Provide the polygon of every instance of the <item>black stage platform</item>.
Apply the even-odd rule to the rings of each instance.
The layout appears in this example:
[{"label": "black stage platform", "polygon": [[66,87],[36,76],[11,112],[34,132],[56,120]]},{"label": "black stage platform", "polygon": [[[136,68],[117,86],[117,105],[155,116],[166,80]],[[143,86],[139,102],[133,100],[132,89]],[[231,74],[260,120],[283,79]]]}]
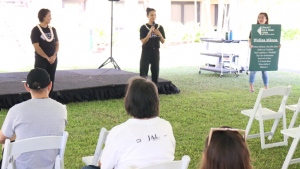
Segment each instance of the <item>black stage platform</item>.
[{"label": "black stage platform", "polygon": [[[54,90],[52,98],[64,104],[71,102],[89,101],[96,100],[103,100],[121,98],[125,96],[125,90],[128,79],[135,76],[137,76],[140,74],[120,70],[110,69],[83,69],[79,70],[58,70],[56,74],[54,86]],[[0,73],[0,108],[9,108],[18,103],[22,102],[31,98],[29,93],[25,90],[24,85],[28,72],[18,72],[16,73]],[[168,80],[159,79],[158,88],[160,94],[175,94],[180,92],[180,90]]]}]

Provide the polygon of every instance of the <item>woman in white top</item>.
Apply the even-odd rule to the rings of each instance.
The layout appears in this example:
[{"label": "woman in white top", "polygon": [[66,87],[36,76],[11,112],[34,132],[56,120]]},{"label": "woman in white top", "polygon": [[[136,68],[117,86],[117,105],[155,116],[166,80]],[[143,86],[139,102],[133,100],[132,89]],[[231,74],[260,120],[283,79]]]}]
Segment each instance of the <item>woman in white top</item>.
[{"label": "woman in white top", "polygon": [[[173,134],[172,127],[169,122],[159,117],[159,98],[157,89],[154,83],[143,78],[135,77],[129,80],[127,91],[125,98],[125,107],[127,114],[131,115],[132,118],[121,124],[112,128],[108,136],[99,165],[103,169],[132,169],[164,161],[174,161],[175,145],[175,139]],[[87,166],[82,168],[84,169],[95,168],[95,166]]]}]

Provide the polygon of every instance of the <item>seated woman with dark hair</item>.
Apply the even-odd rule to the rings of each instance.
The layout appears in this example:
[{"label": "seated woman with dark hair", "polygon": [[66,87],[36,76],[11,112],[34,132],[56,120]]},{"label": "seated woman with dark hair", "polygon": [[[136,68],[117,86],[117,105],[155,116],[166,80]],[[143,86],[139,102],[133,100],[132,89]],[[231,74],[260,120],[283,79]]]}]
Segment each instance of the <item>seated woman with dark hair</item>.
[{"label": "seated woman with dark hair", "polygon": [[[157,88],[155,84],[143,78],[135,77],[129,80],[127,91],[125,98],[125,110],[132,118],[121,124],[112,128],[108,136],[99,165],[103,169],[132,169],[145,166],[154,163],[174,160],[175,146],[175,139],[173,134],[172,127],[169,122],[159,117],[159,98]],[[91,166],[87,166],[83,169],[95,168]]]},{"label": "seated woman with dark hair", "polygon": [[237,129],[233,129],[229,127],[224,126],[220,128],[212,128],[209,135],[206,140],[204,152],[202,162],[202,166],[198,169],[252,169],[249,149],[242,134],[240,132],[246,133],[244,132],[246,131]]}]

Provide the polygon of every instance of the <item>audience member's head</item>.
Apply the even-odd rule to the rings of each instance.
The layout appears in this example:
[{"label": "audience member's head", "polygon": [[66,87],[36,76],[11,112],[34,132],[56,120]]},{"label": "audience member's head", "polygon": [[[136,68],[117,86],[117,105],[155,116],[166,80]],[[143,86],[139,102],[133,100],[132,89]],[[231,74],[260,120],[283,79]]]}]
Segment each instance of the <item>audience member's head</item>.
[{"label": "audience member's head", "polygon": [[246,143],[244,137],[239,130],[224,126],[218,129],[213,129],[212,127],[210,134],[207,138],[205,143],[205,147],[202,161],[202,165],[199,169],[252,169],[250,157],[250,153]]},{"label": "audience member's head", "polygon": [[129,83],[127,87],[127,90],[125,98],[125,108],[128,114],[136,118],[142,119],[155,117],[159,115],[159,98],[157,88],[155,84],[154,83],[143,78],[138,77],[134,77],[130,79],[129,78]]},{"label": "audience member's head", "polygon": [[32,96],[39,95],[46,95],[48,96],[52,86],[52,81],[51,83],[50,77],[46,70],[40,68],[36,68],[34,69],[33,69],[28,73],[27,78],[25,85],[26,90],[31,93]]}]

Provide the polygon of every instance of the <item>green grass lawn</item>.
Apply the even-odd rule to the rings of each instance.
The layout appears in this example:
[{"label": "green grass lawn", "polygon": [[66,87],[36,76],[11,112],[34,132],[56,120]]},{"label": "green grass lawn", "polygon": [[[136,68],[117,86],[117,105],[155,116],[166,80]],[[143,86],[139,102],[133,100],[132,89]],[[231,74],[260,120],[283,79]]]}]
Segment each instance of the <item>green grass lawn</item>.
[{"label": "green grass lawn", "polygon": [[[233,75],[226,74],[221,79],[218,74],[203,71],[201,75],[198,74],[198,67],[177,67],[177,68],[160,69],[160,77],[166,79],[170,80],[181,90],[181,94],[171,95],[160,95],[160,117],[169,121],[173,127],[176,143],[176,148],[175,159],[180,160],[183,155],[189,155],[191,158],[189,168],[194,169],[200,165],[205,141],[211,127],[230,126],[236,128],[245,129],[249,118],[240,113],[241,110],[253,108],[259,90],[263,85],[260,71],[257,74],[255,85],[255,94],[249,93],[248,75],[243,74],[238,78]],[[105,127],[109,130],[114,126],[126,121],[129,117],[126,113],[124,107],[124,99],[115,99],[117,100],[98,101],[75,103],[67,104],[68,114],[68,125],[65,130],[69,132],[69,136],[65,156],[65,166],[70,169],[84,167],[81,157],[85,156],[93,155],[101,127]],[[282,165],[290,147],[292,140],[290,137],[288,146],[278,147],[261,150],[260,145],[260,138],[247,140],[251,154],[254,168],[263,169],[279,169]],[[300,96],[300,74],[277,72],[269,72],[269,79],[270,87],[283,86],[292,85],[292,91],[288,100],[287,104],[296,104]],[[275,110],[279,108],[281,97],[273,97],[263,100],[263,107],[269,107]],[[280,121],[274,137],[270,142],[266,138],[266,143],[282,141],[283,137],[280,133],[282,126],[282,121]],[[274,120],[269,120],[264,122],[266,131],[270,130]],[[254,121],[250,134],[259,131],[258,122]],[[7,110],[0,111],[0,120],[2,123],[7,113]],[[289,125],[293,112],[287,110],[287,124]],[[300,164],[293,164],[288,168],[300,168]],[[300,151],[296,151],[294,157],[300,157]],[[299,121],[296,121],[295,127],[300,125]],[[127,70],[136,72],[139,70]]]}]

